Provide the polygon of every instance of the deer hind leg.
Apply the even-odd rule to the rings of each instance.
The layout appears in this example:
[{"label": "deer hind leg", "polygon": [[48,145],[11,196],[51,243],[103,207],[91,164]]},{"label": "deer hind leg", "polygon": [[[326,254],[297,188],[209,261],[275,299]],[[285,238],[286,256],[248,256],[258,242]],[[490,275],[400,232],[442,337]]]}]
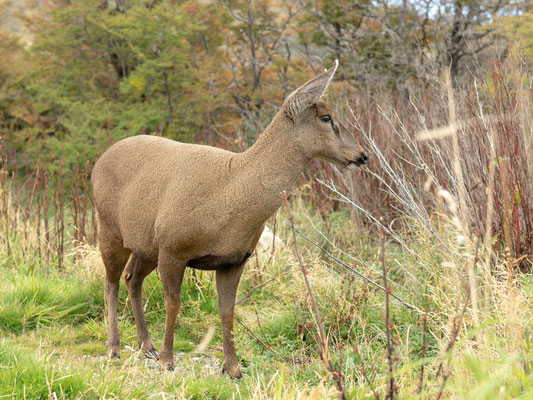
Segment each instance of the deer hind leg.
[{"label": "deer hind leg", "polygon": [[165,330],[163,339],[163,343],[159,354],[162,367],[172,371],[174,367],[173,352],[174,333],[175,323],[181,305],[181,289],[186,263],[178,260],[170,254],[160,250],[158,262],[158,270],[160,274],[164,295],[164,300],[166,312]]},{"label": "deer hind leg", "polygon": [[122,273],[130,255],[131,251],[123,247],[122,241],[112,234],[111,230],[106,229],[104,226],[99,226],[98,238],[102,257],[106,270],[105,296],[108,309],[108,332],[107,353],[110,358],[120,358],[120,340],[118,331],[117,312],[117,304],[120,279]]},{"label": "deer hind leg", "polygon": [[158,353],[150,337],[143,309],[142,292],[143,282],[146,276],[156,268],[157,262],[145,259],[133,253],[126,267],[125,274],[125,281],[130,297],[137,330],[137,336],[139,348],[148,356],[153,358],[158,359]]},{"label": "deer hind leg", "polygon": [[242,272],[243,272],[245,261],[240,264],[228,269],[216,270],[216,284],[218,296],[219,314],[221,320],[223,335],[223,341],[224,357],[223,368],[231,378],[239,378],[242,376],[236,355],[233,330],[234,314],[234,310],[236,293]]}]

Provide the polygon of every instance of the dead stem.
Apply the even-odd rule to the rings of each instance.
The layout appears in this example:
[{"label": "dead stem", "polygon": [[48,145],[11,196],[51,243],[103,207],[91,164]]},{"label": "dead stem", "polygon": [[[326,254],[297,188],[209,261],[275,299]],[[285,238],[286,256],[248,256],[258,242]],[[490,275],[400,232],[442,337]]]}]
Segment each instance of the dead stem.
[{"label": "dead stem", "polygon": [[466,204],[466,200],[465,187],[463,173],[461,166],[461,159],[458,135],[458,127],[455,108],[455,100],[451,78],[450,70],[447,70],[445,76],[445,80],[448,96],[448,101],[450,125],[452,129],[453,163],[453,168],[457,183],[457,187],[459,200],[460,214],[461,222],[465,229],[468,229],[468,216]]},{"label": "dead stem", "polygon": [[237,315],[235,312],[235,319],[246,331],[249,335],[264,347],[270,351],[275,354],[278,354],[272,347],[265,343],[258,337],[253,332],[253,331],[246,326]]},{"label": "dead stem", "polygon": [[10,230],[9,213],[9,204],[10,196],[8,196],[8,180],[9,175],[8,168],[8,157],[7,144],[4,138],[2,141],[2,166],[3,170],[1,176],[2,174],[3,185],[2,189],[3,193],[3,212],[5,220],[5,238],[8,258],[11,256]]},{"label": "dead stem", "polygon": [[[422,348],[420,358],[423,360],[425,356],[427,348],[427,317],[429,305],[429,301],[428,301],[425,314],[421,317],[422,325]],[[414,394],[421,394],[423,390],[424,382],[425,365],[426,364],[422,363],[420,369],[419,377],[417,387]]]},{"label": "dead stem", "polygon": [[[451,360],[452,352],[458,336],[466,310],[471,298],[471,289],[469,285],[466,286],[466,297],[462,308],[458,316],[454,318],[451,336],[445,350],[446,356],[446,364],[441,385],[436,397],[436,400],[440,400],[444,391],[445,386],[449,377],[451,374]],[[474,259],[473,266],[474,270],[478,260],[480,238],[477,237],[475,254]],[[436,377],[438,377],[443,370],[444,364],[444,360],[441,361],[437,370]]]},{"label": "dead stem", "polygon": [[254,287],[248,291],[246,295],[245,295],[235,303],[238,305],[242,303],[251,296],[252,293],[268,284],[273,281],[280,276],[290,268],[286,267],[277,274],[271,278],[264,282]]},{"label": "dead stem", "polygon": [[392,325],[390,321],[390,301],[389,297],[391,290],[387,280],[387,271],[388,269],[385,263],[385,242],[383,230],[379,229],[380,247],[381,251],[380,255],[380,259],[382,267],[384,288],[385,288],[385,324],[387,347],[387,353],[386,355],[388,363],[388,386],[387,393],[385,398],[392,400],[394,399],[396,390],[394,382],[394,368],[393,357],[394,347],[391,338],[390,329]]},{"label": "dead stem", "polygon": [[[353,274],[361,278],[376,287],[385,292],[385,288],[383,286],[360,273],[356,270],[331,254],[321,246],[316,243],[306,236],[297,228],[295,228],[296,232],[302,237],[310,243],[322,251],[326,256],[345,268]],[[421,312],[418,308],[406,302],[396,295],[390,292],[390,296],[394,298],[404,306],[412,311]]]},{"label": "dead stem", "polygon": [[334,369],[329,354],[327,340],[318,308],[314,296],[313,292],[307,277],[307,273],[305,268],[301,254],[298,248],[294,223],[294,220],[291,212],[286,192],[284,190],[283,194],[293,237],[294,250],[306,285],[319,330],[319,347],[322,361],[332,376],[339,392],[339,399],[346,400],[346,396],[344,384],[344,377],[341,371]]}]

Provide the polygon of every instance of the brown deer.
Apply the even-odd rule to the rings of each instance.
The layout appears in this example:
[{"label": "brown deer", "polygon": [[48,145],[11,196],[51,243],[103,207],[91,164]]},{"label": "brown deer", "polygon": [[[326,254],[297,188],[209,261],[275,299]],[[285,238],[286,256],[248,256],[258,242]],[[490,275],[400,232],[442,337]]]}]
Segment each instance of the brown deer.
[{"label": "brown deer", "polygon": [[158,267],[164,293],[166,320],[163,342],[159,355],[162,367],[173,369],[173,345],[175,321],[180,309],[180,289],[186,267],[216,271],[216,284],[223,335],[224,369],[232,377],[241,377],[233,339],[233,322],[236,291],[247,258],[252,254],[267,220],[281,205],[284,191],[289,192],[310,160],[316,157],[350,168],[366,163],[367,156],[350,131],[339,122],[332,110],[321,98],[336,70],[338,64],[336,60],[334,66],[303,85],[288,96],[280,110],[253,146],[240,154],[209,146],[182,143],[155,136],[136,136],[119,141],[103,154],[94,166],[91,177],[97,216],[99,245],[106,270],[105,294],[108,307],[108,356],[120,358],[120,343],[117,325],[117,300],[120,278],[124,270],[137,329],[138,343],[141,349],[157,358],[157,352],[149,334],[142,306],[142,286],[144,278]]}]

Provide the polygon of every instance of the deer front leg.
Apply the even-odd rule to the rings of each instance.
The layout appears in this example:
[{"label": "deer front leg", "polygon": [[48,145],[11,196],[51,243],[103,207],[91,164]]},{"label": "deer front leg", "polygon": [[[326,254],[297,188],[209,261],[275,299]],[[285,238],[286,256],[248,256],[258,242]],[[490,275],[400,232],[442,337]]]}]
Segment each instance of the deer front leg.
[{"label": "deer front leg", "polygon": [[223,339],[224,357],[223,368],[231,378],[239,378],[242,376],[238,362],[235,349],[233,326],[235,299],[237,289],[245,263],[245,262],[231,268],[216,271],[216,284],[218,296],[219,313],[222,325]]},{"label": "deer front leg", "polygon": [[165,331],[162,345],[159,356],[162,367],[170,370],[174,370],[173,349],[174,333],[175,321],[180,309],[181,301],[181,288],[184,272],[186,267],[185,263],[174,259],[170,254],[160,253],[158,263],[158,268],[160,275],[163,288],[166,313]]}]

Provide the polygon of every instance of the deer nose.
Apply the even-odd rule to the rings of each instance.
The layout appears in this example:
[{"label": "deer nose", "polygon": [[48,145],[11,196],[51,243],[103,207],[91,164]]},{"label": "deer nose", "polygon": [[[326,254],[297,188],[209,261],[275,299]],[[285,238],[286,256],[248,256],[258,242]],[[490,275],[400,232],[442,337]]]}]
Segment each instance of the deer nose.
[{"label": "deer nose", "polygon": [[360,156],[357,160],[357,162],[359,165],[363,165],[367,163],[368,157],[368,155],[364,152],[362,152]]}]

